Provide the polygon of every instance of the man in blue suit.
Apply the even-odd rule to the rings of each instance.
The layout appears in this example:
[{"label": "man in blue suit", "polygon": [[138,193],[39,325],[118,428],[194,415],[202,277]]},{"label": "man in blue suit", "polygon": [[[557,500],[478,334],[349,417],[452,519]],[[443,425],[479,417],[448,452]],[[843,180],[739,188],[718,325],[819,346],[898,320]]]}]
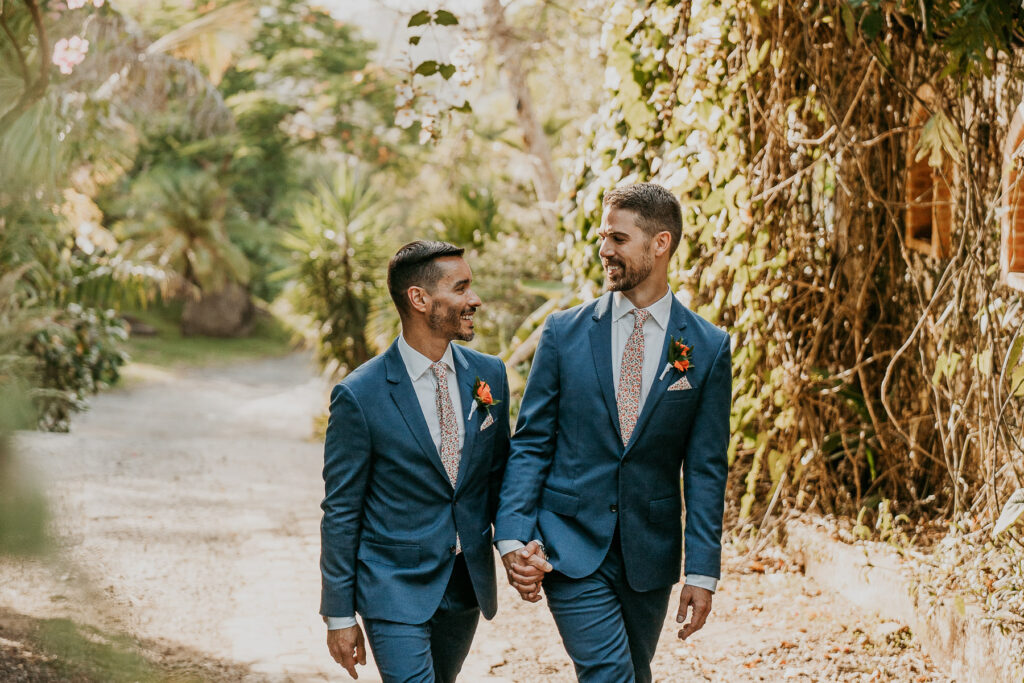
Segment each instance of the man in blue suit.
[{"label": "man in blue suit", "polygon": [[325,444],[321,566],[322,596],[320,612],[328,622],[328,650],[354,679],[357,663],[365,664],[364,638],[354,614],[360,613],[369,644],[384,681],[453,682],[468,652],[481,613],[490,620],[496,610],[496,588],[491,529],[509,446],[508,385],[503,361],[450,343],[474,338],[473,317],[481,302],[471,288],[472,276],[461,249],[447,243],[418,241],[402,246],[389,263],[387,284],[402,321],[402,333],[386,352],[359,367],[333,389]]},{"label": "man in blue suit", "polygon": [[[679,577],[682,548],[680,470],[686,507],[685,576],[677,618],[681,624],[693,613],[678,635],[684,639],[704,625],[719,575],[731,394],[730,336],[685,308],[668,289],[667,268],[681,237],[681,208],[674,195],[658,185],[643,183],[610,191],[604,198],[600,253],[609,292],[597,300],[548,317],[526,387],[502,489],[494,536],[507,566],[527,541],[540,540],[554,570],[542,578],[545,595],[580,682],[651,681],[651,663],[667,610],[671,589]],[[535,596],[531,575],[509,573],[523,596]]]}]

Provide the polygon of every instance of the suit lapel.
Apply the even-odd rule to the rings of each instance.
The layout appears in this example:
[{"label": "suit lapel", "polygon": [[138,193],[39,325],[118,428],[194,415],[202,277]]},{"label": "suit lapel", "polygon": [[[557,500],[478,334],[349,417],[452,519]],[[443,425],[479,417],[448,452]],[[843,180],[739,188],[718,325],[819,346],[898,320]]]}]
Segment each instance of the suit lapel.
[{"label": "suit lapel", "polygon": [[667,387],[674,381],[678,379],[679,372],[673,369],[668,372],[663,372],[668,352],[668,346],[672,336],[678,336],[686,326],[685,308],[673,295],[670,317],[659,357],[660,361],[657,367],[657,372],[644,404],[643,408],[624,452],[627,453],[638,440],[640,434],[660,401],[667,391]]},{"label": "suit lapel", "polygon": [[456,365],[456,372],[458,381],[464,434],[456,483],[456,491],[462,485],[469,467],[468,461],[474,455],[473,450],[480,424],[487,412],[479,408],[475,411],[472,420],[468,417],[474,400],[472,391],[477,375],[470,361],[467,353],[460,347],[453,344],[453,355]]},{"label": "suit lapel", "polygon": [[414,388],[396,342],[385,353],[385,364],[391,396],[407,426],[415,438],[422,451],[447,481],[448,475],[441,461],[440,456],[433,442]]},{"label": "suit lapel", "polygon": [[619,424],[612,365],[613,361],[611,347],[611,295],[607,294],[597,303],[593,316],[594,323],[590,331],[591,349],[601,391],[606,407],[619,439],[621,440],[621,433]]}]

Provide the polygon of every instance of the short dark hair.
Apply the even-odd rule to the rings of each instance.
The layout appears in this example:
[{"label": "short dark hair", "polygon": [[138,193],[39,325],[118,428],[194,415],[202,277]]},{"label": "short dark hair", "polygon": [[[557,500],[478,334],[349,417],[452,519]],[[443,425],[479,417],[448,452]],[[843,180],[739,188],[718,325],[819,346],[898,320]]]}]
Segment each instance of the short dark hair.
[{"label": "short dark hair", "polygon": [[408,289],[413,286],[419,286],[432,291],[443,274],[435,260],[444,257],[463,256],[465,249],[446,242],[421,240],[416,240],[401,247],[390,260],[388,267],[387,282],[390,295],[401,315],[410,312],[410,306],[407,294]]},{"label": "short dark hair", "polygon": [[670,191],[660,185],[645,182],[617,188],[606,193],[603,198],[603,205],[608,208],[632,211],[636,216],[637,226],[650,238],[663,231],[668,231],[671,237],[670,256],[675,253],[681,239],[682,227],[680,202]]}]

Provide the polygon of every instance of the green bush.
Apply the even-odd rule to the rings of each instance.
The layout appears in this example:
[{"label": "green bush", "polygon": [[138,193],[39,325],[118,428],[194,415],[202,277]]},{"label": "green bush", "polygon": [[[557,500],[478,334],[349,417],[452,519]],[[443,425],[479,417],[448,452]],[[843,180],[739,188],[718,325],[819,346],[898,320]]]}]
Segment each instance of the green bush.
[{"label": "green bush", "polygon": [[71,413],[85,410],[87,394],[96,394],[99,389],[116,383],[120,375],[120,367],[129,359],[120,344],[127,338],[127,327],[114,311],[84,308],[77,304],[70,304],[44,329],[32,336],[27,351],[38,360],[39,389],[34,393],[39,428],[51,431],[68,431]]}]

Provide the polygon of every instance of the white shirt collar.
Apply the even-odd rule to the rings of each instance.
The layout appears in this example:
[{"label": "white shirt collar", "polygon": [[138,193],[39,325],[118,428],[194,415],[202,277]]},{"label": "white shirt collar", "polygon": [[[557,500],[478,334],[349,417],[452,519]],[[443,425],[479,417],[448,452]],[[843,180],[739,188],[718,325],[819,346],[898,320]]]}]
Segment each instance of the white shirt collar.
[{"label": "white shirt collar", "polygon": [[[667,329],[671,311],[673,295],[670,288],[663,297],[646,308],[655,322],[663,329]],[[613,322],[628,314],[635,308],[634,304],[619,291],[613,291],[612,296],[612,306]]]},{"label": "white shirt collar", "polygon": [[[429,371],[433,362],[428,358],[410,346],[401,333],[397,341],[399,351],[410,377],[414,380],[418,380],[425,373]],[[451,343],[449,343],[440,361],[447,367],[450,372],[454,372],[455,368]]]}]

